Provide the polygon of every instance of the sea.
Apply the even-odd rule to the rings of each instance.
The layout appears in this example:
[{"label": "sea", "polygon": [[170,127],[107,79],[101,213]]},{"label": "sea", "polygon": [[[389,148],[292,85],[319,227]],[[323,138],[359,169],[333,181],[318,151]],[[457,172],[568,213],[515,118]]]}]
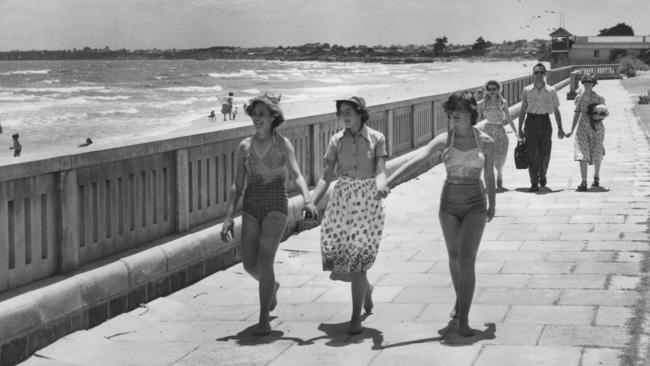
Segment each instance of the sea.
[{"label": "sea", "polygon": [[[24,155],[45,152],[55,154],[59,147],[75,147],[91,137],[97,147],[103,144],[127,143],[134,138],[154,136],[162,138],[176,131],[210,128],[221,129],[250,123],[241,106],[254,96],[268,91],[281,96],[281,106],[287,118],[334,112],[334,99],[358,95],[364,96],[370,105],[419,97],[479,86],[489,79],[505,80],[529,74],[534,61],[497,61],[473,60],[412,64],[400,64],[243,60],[65,60],[61,61],[0,61],[0,122],[3,132],[0,136],[0,158],[10,155],[11,134],[19,133]],[[234,93],[234,102],[239,112],[235,121],[224,122],[220,110],[229,92]],[[216,121],[208,120],[208,114],[214,110],[217,115]]]}]

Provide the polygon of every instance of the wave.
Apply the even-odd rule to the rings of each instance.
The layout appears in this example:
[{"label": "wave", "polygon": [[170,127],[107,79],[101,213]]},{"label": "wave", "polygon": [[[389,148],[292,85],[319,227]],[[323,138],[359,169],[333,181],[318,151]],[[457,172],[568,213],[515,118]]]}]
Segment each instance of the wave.
[{"label": "wave", "polygon": [[133,107],[131,107],[131,108],[119,110],[109,109],[109,110],[93,112],[97,114],[105,116],[107,115],[126,114],[136,114],[141,112],[137,109]]},{"label": "wave", "polygon": [[218,85],[214,85],[216,86],[208,87],[195,86],[179,87],[173,87],[163,88],[161,89],[167,91],[180,92],[218,92],[223,91],[222,87]]},{"label": "wave", "polygon": [[32,100],[38,97],[31,95],[16,95],[12,93],[9,93],[3,92],[1,93],[0,94],[0,101],[5,102],[19,102]]},{"label": "wave", "polygon": [[15,92],[45,93],[56,93],[65,94],[78,93],[86,91],[108,92],[108,89],[104,86],[76,86],[72,87],[55,87],[33,88],[1,88],[0,90]]},{"label": "wave", "polygon": [[83,97],[88,100],[105,101],[127,100],[131,98],[132,97],[127,96],[118,95],[114,96],[91,96]]},{"label": "wave", "polygon": [[53,79],[51,80],[44,80],[43,82],[47,84],[57,84],[61,81],[58,79]]},{"label": "wave", "polygon": [[37,111],[43,109],[54,107],[89,104],[90,102],[82,97],[75,97],[59,100],[55,100],[47,98],[44,98],[44,101],[35,103],[25,103],[7,104],[0,106],[0,112],[6,113],[10,111],[13,112],[20,112]]},{"label": "wave", "polygon": [[254,88],[250,89],[245,89],[241,91],[241,92],[249,94],[255,94],[253,95],[261,94],[261,92],[257,89]]},{"label": "wave", "polygon": [[213,78],[225,78],[242,77],[259,76],[257,72],[254,70],[240,70],[239,72],[225,73],[210,73],[207,75]]},{"label": "wave", "polygon": [[22,70],[0,73],[0,75],[21,75],[40,74],[47,74],[52,70],[46,69],[44,70]]}]

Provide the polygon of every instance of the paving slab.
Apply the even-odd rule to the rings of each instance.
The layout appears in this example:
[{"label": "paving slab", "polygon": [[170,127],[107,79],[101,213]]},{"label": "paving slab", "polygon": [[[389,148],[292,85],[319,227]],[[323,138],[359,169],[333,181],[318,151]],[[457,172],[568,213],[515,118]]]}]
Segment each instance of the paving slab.
[{"label": "paving slab", "polygon": [[[608,129],[605,142],[607,153],[601,172],[601,182],[608,190],[576,192],[580,177],[578,164],[573,161],[573,140],[554,140],[548,188],[538,194],[528,194],[528,174],[507,161],[504,174],[507,191],[497,194],[496,218],[486,226],[476,264],[476,289],[469,322],[478,335],[466,339],[457,335],[454,327],[447,327],[454,299],[445,244],[436,216],[445,170],[439,166],[395,188],[385,201],[387,219],[378,259],[367,275],[375,287],[373,313],[365,315],[363,332],[355,337],[346,334],[351,309],[349,284],[331,281],[320,265],[319,227],[300,233],[281,244],[276,259],[276,279],[281,283],[276,310],[272,314],[272,333],[264,338],[253,335],[258,314],[257,283],[238,265],[214,274],[178,292],[153,301],[86,331],[76,332],[43,349],[24,363],[29,366],[114,365],[404,365],[458,365],[462,366],[557,365],[578,366],[619,365],[619,359],[635,342],[628,328],[638,311],[644,260],[650,249],[647,223],[650,216],[650,148],[646,139],[639,134],[630,94],[623,90],[619,81],[602,81],[597,88],[609,100],[611,114],[607,121],[618,128]],[[573,113],[573,103],[562,101],[561,109],[566,125]],[[509,134],[511,146],[515,144],[514,135]]]}]

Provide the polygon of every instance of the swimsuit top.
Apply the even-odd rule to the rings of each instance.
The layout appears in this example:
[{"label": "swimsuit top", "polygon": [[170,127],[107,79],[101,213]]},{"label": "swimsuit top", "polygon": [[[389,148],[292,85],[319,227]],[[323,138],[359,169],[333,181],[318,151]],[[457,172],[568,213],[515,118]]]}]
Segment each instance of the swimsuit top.
[{"label": "swimsuit top", "polygon": [[473,128],[474,135],[476,143],[476,147],[466,151],[460,150],[454,147],[454,129],[450,129],[448,140],[449,142],[447,148],[442,152],[441,159],[445,165],[448,178],[455,179],[463,179],[480,180],[481,173],[484,166],[485,158],[478,136],[477,130]]},{"label": "swimsuit top", "polygon": [[287,170],[285,158],[279,147],[276,139],[277,135],[273,135],[273,144],[263,156],[260,156],[255,149],[253,143],[253,137],[251,137],[251,144],[245,157],[245,165],[249,183],[266,184],[277,181],[284,183],[287,175]]},{"label": "swimsuit top", "polygon": [[504,117],[503,104],[503,100],[497,100],[493,101],[492,98],[484,98],[482,102],[483,104],[483,113],[488,123],[495,123],[502,124],[505,116]]}]

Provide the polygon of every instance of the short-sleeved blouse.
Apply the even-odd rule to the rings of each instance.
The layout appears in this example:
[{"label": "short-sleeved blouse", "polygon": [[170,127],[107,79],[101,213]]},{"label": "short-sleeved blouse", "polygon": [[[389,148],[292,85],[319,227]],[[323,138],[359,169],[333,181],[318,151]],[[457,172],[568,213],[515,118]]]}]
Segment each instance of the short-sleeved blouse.
[{"label": "short-sleeved blouse", "polygon": [[360,179],[376,177],[376,164],[377,158],[388,156],[385,137],[382,133],[369,127],[364,125],[356,135],[345,129],[333,135],[330,139],[324,158],[336,163],[336,174],[339,176],[346,176],[351,178]]}]

